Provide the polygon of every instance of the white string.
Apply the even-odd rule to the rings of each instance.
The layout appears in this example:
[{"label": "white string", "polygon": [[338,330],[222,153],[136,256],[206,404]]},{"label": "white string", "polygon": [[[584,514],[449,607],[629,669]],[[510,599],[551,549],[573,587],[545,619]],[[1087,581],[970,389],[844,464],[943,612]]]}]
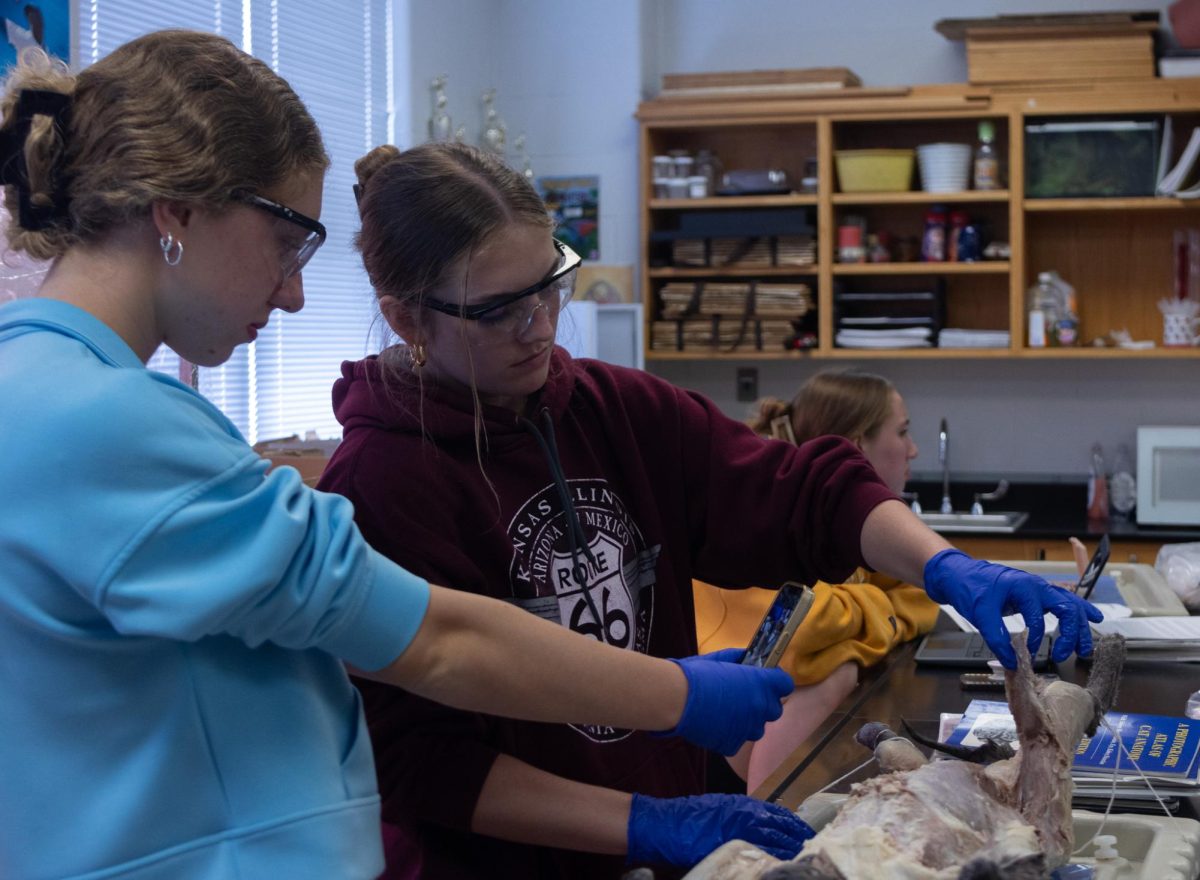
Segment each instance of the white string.
[{"label": "white string", "polygon": [[819,794],[829,789],[868,766],[877,759],[873,755],[857,767],[831,782],[813,794]]},{"label": "white string", "polygon": [[1128,752],[1118,731],[1109,724],[1107,718],[1102,716],[1101,723],[1114,737],[1119,749],[1117,759],[1114,763],[1110,796],[1100,824],[1091,838],[1071,854],[1077,855],[1093,844],[1095,840],[1102,832],[1109,816],[1116,796],[1120,761],[1120,754],[1124,753],[1129,760],[1130,764],[1138,773],[1168,818],[1174,817],[1137,763]]}]

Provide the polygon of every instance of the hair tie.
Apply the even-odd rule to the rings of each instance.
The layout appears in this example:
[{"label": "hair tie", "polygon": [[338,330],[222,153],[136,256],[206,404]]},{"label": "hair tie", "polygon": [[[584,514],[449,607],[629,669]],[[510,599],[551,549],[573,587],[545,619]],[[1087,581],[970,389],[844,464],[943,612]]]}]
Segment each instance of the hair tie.
[{"label": "hair tie", "polygon": [[12,112],[13,120],[10,126],[0,133],[0,184],[16,186],[18,196],[18,217],[20,225],[26,230],[37,231],[56,225],[62,220],[69,217],[67,198],[67,180],[65,174],[56,174],[50,205],[33,205],[25,153],[25,148],[34,116],[41,115],[50,116],[65,146],[69,127],[72,102],[72,95],[52,91],[27,89],[21,91]]}]

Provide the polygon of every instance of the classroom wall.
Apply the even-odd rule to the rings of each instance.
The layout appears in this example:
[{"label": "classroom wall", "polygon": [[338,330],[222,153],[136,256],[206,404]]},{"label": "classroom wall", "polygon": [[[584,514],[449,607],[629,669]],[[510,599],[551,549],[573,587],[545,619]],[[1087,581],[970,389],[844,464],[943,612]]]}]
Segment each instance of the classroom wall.
[{"label": "classroom wall", "polygon": [[[1128,0],[1070,0],[1023,3],[917,0],[899,6],[879,0],[848,0],[835,4],[786,0],[619,0],[563,4],[549,0],[409,0],[414,140],[423,139],[428,110],[428,78],[447,72],[454,115],[470,110],[469,131],[479,130],[478,94],[486,85],[498,88],[497,106],[513,135],[526,129],[537,174],[601,174],[601,261],[633,263],[638,255],[636,102],[657,90],[661,73],[801,66],[848,66],[869,86],[960,81],[966,78],[965,50],[932,30],[938,19],[1021,13],[1167,8],[1167,2],[1129,4]],[[1098,440],[1110,454],[1118,442],[1133,444],[1137,424],[1200,424],[1200,365],[1195,361],[953,361],[953,371],[938,361],[872,360],[861,363],[757,363],[761,393],[789,397],[801,381],[817,369],[859,366],[890,376],[903,392],[913,418],[914,438],[923,451],[915,470],[935,471],[937,422],[945,415],[952,433],[952,471],[957,474],[1084,474],[1091,444]],[[743,417],[748,405],[735,400],[735,363],[674,362],[649,365],[655,373],[713,398],[730,416]]]}]

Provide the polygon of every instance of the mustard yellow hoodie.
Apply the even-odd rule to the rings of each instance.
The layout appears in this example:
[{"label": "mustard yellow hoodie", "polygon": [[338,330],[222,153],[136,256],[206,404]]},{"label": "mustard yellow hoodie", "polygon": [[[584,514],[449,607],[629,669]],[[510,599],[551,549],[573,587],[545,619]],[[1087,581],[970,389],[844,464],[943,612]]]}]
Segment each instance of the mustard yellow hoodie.
[{"label": "mustard yellow hoodie", "polygon": [[[939,607],[919,588],[877,573],[869,574],[860,568],[846,584],[815,583],[813,606],[797,630],[779,666],[791,673],[798,687],[819,682],[843,662],[853,661],[866,668],[878,662],[891,648],[932,629]],[[693,580],[698,642],[701,652],[747,647],[776,591],[758,588],[726,590]]]}]

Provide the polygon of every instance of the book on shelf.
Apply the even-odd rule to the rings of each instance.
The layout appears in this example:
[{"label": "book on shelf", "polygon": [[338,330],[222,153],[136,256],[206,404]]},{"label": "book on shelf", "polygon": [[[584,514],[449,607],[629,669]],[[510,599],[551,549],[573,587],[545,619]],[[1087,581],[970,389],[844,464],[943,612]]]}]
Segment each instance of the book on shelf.
[{"label": "book on shelf", "polygon": [[[1092,794],[1112,784],[1112,777],[1116,771],[1118,788],[1123,794],[1129,789],[1145,789],[1142,773],[1157,786],[1182,789],[1200,788],[1200,720],[1182,717],[1111,711],[1105,717],[1108,726],[1100,725],[1092,737],[1085,736],[1076,749],[1072,765],[1072,777],[1078,783],[1086,783],[1086,793]],[[1019,750],[1015,724],[1004,701],[972,700],[958,723],[946,738],[948,745],[978,746],[986,739],[1006,742]],[[1112,731],[1116,731],[1124,748],[1120,747]]]}]

